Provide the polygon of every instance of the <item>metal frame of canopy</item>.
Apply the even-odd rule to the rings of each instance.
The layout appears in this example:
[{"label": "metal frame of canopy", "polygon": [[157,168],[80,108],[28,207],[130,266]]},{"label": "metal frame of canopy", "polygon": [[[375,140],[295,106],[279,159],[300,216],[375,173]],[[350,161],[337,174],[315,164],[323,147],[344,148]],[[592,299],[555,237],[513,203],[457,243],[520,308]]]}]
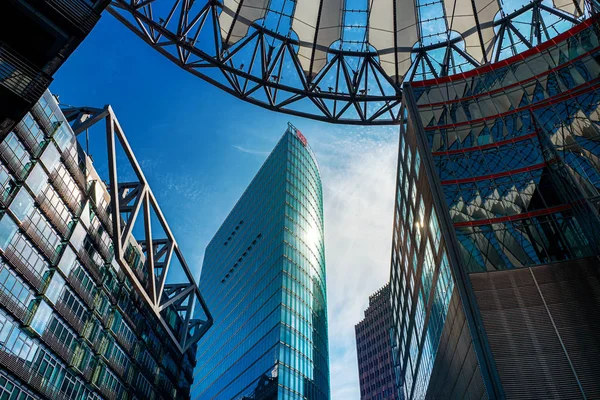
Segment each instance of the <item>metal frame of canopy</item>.
[{"label": "metal frame of canopy", "polygon": [[[265,28],[261,23],[240,16],[245,5],[269,3],[263,0],[225,0],[238,5],[235,13],[218,0],[180,0],[113,0],[108,11],[153,48],[182,68],[240,99],[271,110],[333,123],[365,125],[383,125],[399,123],[403,82],[415,80],[420,76],[441,77],[500,60],[507,53],[518,51],[518,46],[530,48],[555,36],[544,21],[545,14],[574,25],[581,20],[569,13],[534,0],[515,11],[495,19],[495,0],[449,0],[461,7],[471,3],[472,10],[457,14],[456,7],[444,6],[447,11],[452,9],[453,15],[444,17],[450,25],[465,27],[472,25],[462,36],[456,35],[438,43],[411,47],[401,43],[406,27],[400,27],[395,17],[390,30],[386,30],[386,40],[394,42],[392,46],[378,52],[373,46],[375,27],[367,26],[371,40],[366,51],[349,51],[325,45],[343,29],[343,23],[335,24],[335,18],[330,18],[326,28],[322,26],[318,16],[307,36],[314,35],[314,42],[307,42],[290,35],[283,35]],[[576,10],[576,14],[583,15],[582,0],[568,0],[561,7]],[[491,8],[482,20],[476,6],[477,2],[485,3],[482,8]],[[417,30],[418,20],[416,16],[407,26]],[[436,60],[435,51],[444,53],[443,61]],[[319,12],[327,0],[316,0]],[[253,17],[259,18],[264,15],[252,8]],[[526,17],[529,31],[520,28]],[[392,4],[395,11],[398,0],[383,0]],[[237,21],[244,26],[238,29],[234,26]],[[334,30],[334,35],[322,33],[328,30]],[[457,67],[457,59],[461,60],[462,66]],[[326,41],[319,40],[325,34]]]}]

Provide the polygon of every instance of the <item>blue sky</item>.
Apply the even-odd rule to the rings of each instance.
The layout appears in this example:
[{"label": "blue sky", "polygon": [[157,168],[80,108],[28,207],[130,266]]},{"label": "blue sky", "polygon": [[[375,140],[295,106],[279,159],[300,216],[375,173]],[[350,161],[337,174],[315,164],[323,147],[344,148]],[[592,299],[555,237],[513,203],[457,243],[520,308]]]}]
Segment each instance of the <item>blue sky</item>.
[{"label": "blue sky", "polygon": [[[397,136],[397,127],[357,127],[332,125],[272,112],[243,102],[187,73],[150,48],[106,12],[97,27],[58,72],[50,89],[62,102],[70,105],[100,107],[111,104],[179,244],[190,267],[199,276],[204,249],[283,132],[289,120],[306,136],[320,163],[324,194],[332,398],[336,400],[359,399],[354,329],[368,303],[368,296],[388,281],[392,225]],[[100,165],[105,154],[99,147],[104,139],[91,130],[91,151]]]}]

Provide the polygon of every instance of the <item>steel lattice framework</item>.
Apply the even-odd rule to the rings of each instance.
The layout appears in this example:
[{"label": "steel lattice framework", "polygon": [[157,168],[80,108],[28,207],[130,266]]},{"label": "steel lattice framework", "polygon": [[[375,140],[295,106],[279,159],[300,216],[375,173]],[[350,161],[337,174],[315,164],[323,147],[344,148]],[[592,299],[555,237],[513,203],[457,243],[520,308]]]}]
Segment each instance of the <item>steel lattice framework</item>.
[{"label": "steel lattice framework", "polygon": [[[107,185],[110,195],[110,215],[106,218],[112,228],[112,235],[114,242],[114,261],[134,286],[137,292],[149,306],[177,349],[184,353],[197,343],[212,325],[213,320],[211,315],[175,238],[163,214],[144,174],[110,105],[101,109],[88,107],[64,107],[62,111],[72,127],[74,133],[78,135],[96,125],[105,122],[106,132],[109,179]],[[122,149],[135,176],[134,180],[123,181],[119,178],[117,162],[117,149]],[[129,250],[140,248],[142,252],[142,262],[134,262],[135,253]],[[135,226],[141,227],[138,233]]]},{"label": "steel lattice framework", "polygon": [[[312,0],[112,0],[109,12],[152,47],[182,68],[241,99],[272,110],[334,123],[380,125],[398,122],[403,82],[455,74],[514,55],[545,41],[578,23],[590,14],[582,0],[533,0],[525,4],[496,0]],[[318,11],[311,13],[310,5]],[[384,18],[388,13],[394,17]]]}]

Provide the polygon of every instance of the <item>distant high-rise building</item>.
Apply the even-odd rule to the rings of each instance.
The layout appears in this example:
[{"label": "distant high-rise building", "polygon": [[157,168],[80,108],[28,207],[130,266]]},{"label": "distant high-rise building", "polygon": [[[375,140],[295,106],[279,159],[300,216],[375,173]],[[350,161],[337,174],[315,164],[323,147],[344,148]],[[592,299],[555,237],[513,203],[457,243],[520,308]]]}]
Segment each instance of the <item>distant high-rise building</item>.
[{"label": "distant high-rise building", "polygon": [[361,396],[361,400],[376,400],[380,399],[393,400],[399,400],[395,379],[390,336],[390,331],[392,327],[392,312],[390,300],[390,288],[388,284],[369,297],[369,306],[365,312],[365,317],[355,327],[358,364]]},{"label": "distant high-rise building", "polygon": [[100,18],[100,14],[111,0],[5,0],[0,2],[0,14],[4,22],[0,24],[0,141],[22,119],[50,85],[53,75],[81,42],[90,32]]},{"label": "distant high-rise building", "polygon": [[[145,399],[189,399],[197,342],[212,321],[200,298],[199,291],[159,208],[111,109],[60,109],[54,97],[47,91],[0,144],[0,399],[101,399],[122,400]],[[113,144],[108,155],[112,176],[102,180],[91,159],[77,143],[76,133],[105,120]],[[114,143],[122,143],[139,180],[121,182],[118,178]],[[147,216],[155,222],[151,230],[136,232],[131,228]]]},{"label": "distant high-rise building", "polygon": [[505,60],[461,74],[405,84],[403,93],[391,275],[391,294],[394,323],[393,341],[398,381],[406,399],[451,399],[600,398],[600,334],[600,245],[600,49],[598,17],[593,16],[555,38]]},{"label": "distant high-rise building", "polygon": [[198,348],[198,363],[192,395],[194,399],[221,399],[225,400],[245,398],[266,400],[277,399],[326,399],[330,398],[322,192],[318,163],[304,136],[291,124],[207,247],[199,285],[216,322]]}]

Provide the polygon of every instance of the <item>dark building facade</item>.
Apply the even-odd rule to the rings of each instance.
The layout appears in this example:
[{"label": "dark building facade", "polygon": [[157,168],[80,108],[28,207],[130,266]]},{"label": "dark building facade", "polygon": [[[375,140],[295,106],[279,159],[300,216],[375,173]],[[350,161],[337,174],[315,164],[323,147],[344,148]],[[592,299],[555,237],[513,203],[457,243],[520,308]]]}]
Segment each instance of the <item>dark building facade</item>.
[{"label": "dark building facade", "polygon": [[390,332],[392,328],[392,312],[390,300],[390,288],[388,284],[369,297],[369,306],[365,312],[365,318],[355,326],[358,365],[361,396],[361,400],[375,400],[380,399],[399,400],[394,373],[394,367],[392,357],[392,349],[390,343]]},{"label": "dark building facade", "polygon": [[[156,225],[153,234],[140,238],[130,230],[119,229],[128,220],[123,208],[135,198],[127,190],[138,187],[150,202],[156,202],[140,170],[141,182],[118,183],[114,174],[106,185],[76,140],[77,124],[85,120],[80,112],[61,110],[53,96],[47,91],[0,144],[0,354],[0,399],[189,399],[196,346],[189,338],[193,329],[186,325],[177,290],[182,288],[198,296],[197,284],[183,281],[181,272],[174,278],[176,259],[181,259],[177,245],[171,235],[160,239]],[[89,121],[110,121],[111,129],[118,130],[119,141],[130,150],[109,106]],[[191,317],[204,332],[211,320],[201,301],[187,297],[185,304],[195,308],[194,316],[205,311],[204,322]],[[154,281],[162,300],[160,308],[149,290]],[[75,116],[72,127],[64,114]],[[163,256],[174,259],[159,266]],[[170,251],[162,252],[162,244],[169,246]],[[168,227],[160,212],[158,219]],[[119,193],[119,202],[110,193]],[[149,255],[148,247],[157,250]],[[114,151],[108,157],[114,160]]]},{"label": "dark building facade", "polygon": [[599,239],[600,139],[600,53],[597,17],[592,17],[549,41],[506,60],[457,75],[405,84],[401,127],[391,277],[396,376],[405,398],[595,398],[600,396],[600,371],[595,361],[600,353],[600,337],[595,333],[600,325]]},{"label": "dark building facade", "polygon": [[192,396],[197,400],[212,399],[326,399],[330,397],[322,193],[320,174],[316,159],[304,136],[291,124],[207,247],[199,286],[215,319],[215,324],[200,343],[197,355],[198,363]]},{"label": "dark building facade", "polygon": [[50,0],[46,1],[28,0],[7,0],[0,3],[0,13],[4,22],[0,28],[0,140],[4,137],[24,116],[38,100],[51,83],[53,75],[62,64],[89,33],[99,19],[102,11],[109,4],[111,0]]}]

